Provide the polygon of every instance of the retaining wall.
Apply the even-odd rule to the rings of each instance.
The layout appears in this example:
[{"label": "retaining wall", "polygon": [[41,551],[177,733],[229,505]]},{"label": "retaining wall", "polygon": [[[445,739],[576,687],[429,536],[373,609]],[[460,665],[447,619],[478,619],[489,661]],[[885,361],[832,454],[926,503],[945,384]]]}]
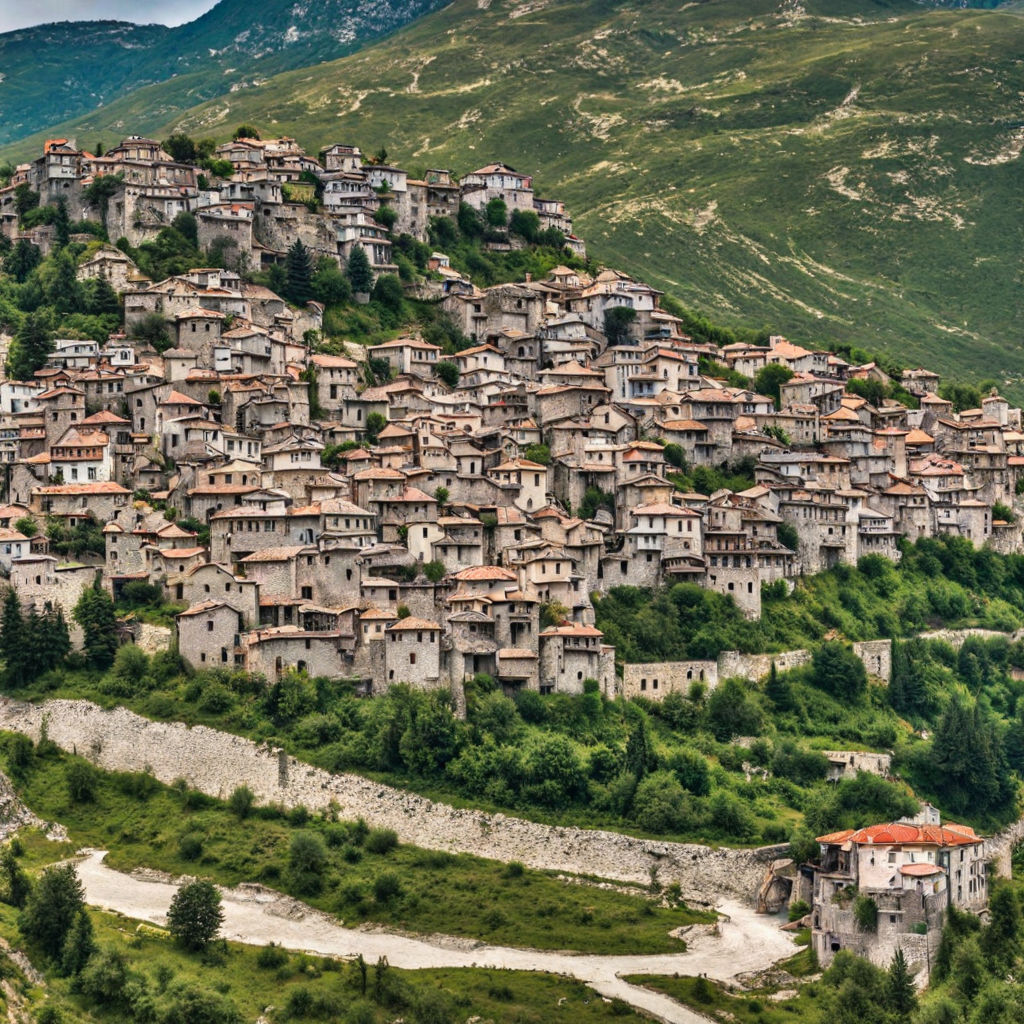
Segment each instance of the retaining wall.
[{"label": "retaining wall", "polygon": [[595,875],[626,882],[650,883],[652,869],[662,884],[678,882],[687,901],[709,904],[731,897],[753,902],[768,865],[788,848],[772,847],[749,851],[711,848],[699,845],[645,840],[604,831],[548,826],[502,815],[452,807],[351,774],[332,774],[289,757],[282,749],[258,745],[246,739],[201,726],[153,722],[120,707],[109,712],[88,701],[53,700],[38,706],[0,699],[0,729],[18,731],[38,739],[44,718],[48,737],[64,749],[86,757],[105,770],[149,771],[167,785],[180,778],[212,797],[226,798],[239,785],[247,785],[259,800],[321,811],[335,803],[341,818],[363,817],[371,826],[395,829],[402,841],[449,852],[464,852],[502,861],[517,860],[534,868]]}]

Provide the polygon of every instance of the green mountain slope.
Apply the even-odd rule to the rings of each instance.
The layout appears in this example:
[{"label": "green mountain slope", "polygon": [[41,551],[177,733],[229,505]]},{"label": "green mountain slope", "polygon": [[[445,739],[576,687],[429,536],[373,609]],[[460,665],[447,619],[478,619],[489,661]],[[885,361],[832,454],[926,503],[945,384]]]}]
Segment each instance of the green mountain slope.
[{"label": "green mountain slope", "polygon": [[263,0],[256,6],[246,0],[222,0],[213,9],[191,23],[171,29],[158,25],[142,26],[117,22],[63,22],[0,34],[0,145],[101,107],[144,86],[162,83],[151,113],[158,123],[204,100],[250,86],[279,72],[342,56],[438,7],[441,0],[325,0],[304,6],[287,0]]},{"label": "green mountain slope", "polygon": [[414,168],[449,165],[461,170],[501,157],[568,201],[595,256],[647,276],[697,308],[728,322],[764,325],[810,343],[844,339],[953,372],[1019,381],[1024,370],[1020,340],[1024,112],[1024,18],[1018,10],[932,10],[908,0],[707,0],[703,3],[536,0],[458,0],[394,36],[346,59],[284,74],[155,125],[160,86],[150,87],[66,128],[82,136],[179,127],[196,134],[225,136],[243,120],[298,137],[311,149],[333,141],[354,141],[368,151],[386,144],[392,158]]}]

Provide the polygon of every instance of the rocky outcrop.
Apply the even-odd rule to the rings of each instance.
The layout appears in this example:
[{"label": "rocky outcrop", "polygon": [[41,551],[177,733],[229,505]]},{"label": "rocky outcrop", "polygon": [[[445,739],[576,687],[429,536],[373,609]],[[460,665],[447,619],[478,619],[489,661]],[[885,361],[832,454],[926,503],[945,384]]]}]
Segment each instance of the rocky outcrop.
[{"label": "rocky outcrop", "polygon": [[790,858],[781,858],[773,861],[768,868],[757,894],[757,913],[777,914],[789,903],[797,871],[794,861]]},{"label": "rocky outcrop", "polygon": [[662,885],[678,883],[686,900],[711,905],[724,898],[754,901],[768,866],[785,851],[785,846],[753,850],[716,849],[695,844],[650,841],[607,831],[549,826],[512,817],[450,806],[352,774],[332,774],[292,758],[283,751],[205,727],[153,722],[122,708],[108,711],[86,701],[53,700],[38,706],[5,700],[0,703],[0,727],[38,738],[45,719],[47,736],[65,750],[83,755],[105,770],[150,771],[165,784],[181,778],[206,794],[225,799],[238,786],[247,784],[260,801],[324,811],[333,804],[342,818],[364,817],[372,826],[393,828],[402,840],[427,848],[466,853],[504,861],[517,860],[533,868],[592,875],[632,883],[649,884],[653,876]]}]

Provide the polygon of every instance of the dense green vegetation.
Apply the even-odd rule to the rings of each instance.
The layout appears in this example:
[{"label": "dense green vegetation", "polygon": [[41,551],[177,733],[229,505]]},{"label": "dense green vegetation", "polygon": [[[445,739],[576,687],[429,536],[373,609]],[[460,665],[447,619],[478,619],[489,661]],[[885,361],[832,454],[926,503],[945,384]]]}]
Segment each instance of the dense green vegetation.
[{"label": "dense green vegetation", "polygon": [[[749,623],[725,597],[682,584],[652,595],[625,587],[597,603],[599,625],[627,658],[714,658],[722,649],[777,650],[809,645],[815,652],[810,664],[755,684],[726,679],[710,694],[701,682],[657,702],[609,700],[589,681],[583,695],[503,694],[486,675],[466,686],[467,718],[458,720],[445,694],[417,692],[401,686],[376,699],[357,698],[349,682],[291,673],[272,686],[241,672],[188,670],[173,651],[150,658],[133,646],[123,647],[107,670],[98,646],[90,663],[75,653],[56,671],[7,683],[7,692],[22,697],[67,696],[124,704],[152,718],[199,722],[283,746],[302,759],[332,771],[356,771],[445,800],[512,812],[545,821],[617,828],[648,834],[726,843],[791,842],[803,853],[812,835],[900,816],[912,808],[911,791],[979,827],[994,828],[1015,816],[1024,754],[1024,682],[1015,678],[1024,663],[1024,645],[1001,638],[972,638],[957,652],[942,642],[911,639],[895,646],[892,685],[874,685],[842,639],[897,633],[894,616],[913,624],[911,603],[925,601],[928,617],[921,624],[1016,626],[1020,556],[1006,558],[951,540],[913,545],[898,568],[875,557],[802,581],[792,596],[772,587],[761,623]],[[821,749],[893,750],[901,785],[868,776],[834,785],[826,782],[828,766]]]},{"label": "dense green vegetation", "polygon": [[[202,952],[191,952],[170,941],[165,930],[91,909],[87,914],[94,954],[79,965],[49,958],[35,943],[27,946],[35,967],[44,972],[45,986],[28,980],[21,965],[0,953],[7,1009],[25,1010],[37,1024],[117,1024],[144,1021],[161,1024],[237,1024],[263,1017],[273,1022],[330,1020],[343,1024],[385,1024],[400,1016],[412,1024],[457,1024],[476,1014],[499,1024],[546,1024],[551,1021],[582,1022],[639,1018],[623,1003],[607,1004],[579,982],[543,974],[470,969],[401,971],[382,962],[344,961],[290,952],[273,945],[260,948],[219,941]],[[15,842],[25,866],[43,864],[70,850],[29,833]],[[0,903],[0,936],[14,948],[26,948],[15,907]]]},{"label": "dense green vegetation", "polygon": [[714,658],[719,651],[770,652],[812,646],[836,634],[850,641],[906,636],[937,626],[975,626],[1010,631],[1024,627],[1024,555],[1001,556],[989,549],[976,549],[962,538],[938,538],[903,545],[902,561],[896,565],[878,556],[865,556],[856,567],[844,565],[798,580],[791,594],[783,583],[763,587],[763,614],[759,621],[750,623],[726,597],[683,583],[653,593],[630,587],[613,588],[608,596],[595,602],[597,622],[623,662]]},{"label": "dense green vegetation", "polygon": [[286,812],[276,807],[254,807],[251,793],[238,789],[227,803],[208,798],[185,786],[166,787],[148,775],[99,772],[83,759],[61,754],[48,742],[34,750],[21,736],[5,738],[4,763],[26,804],[41,817],[63,823],[73,844],[108,849],[110,866],[127,871],[140,865],[178,874],[200,874],[226,886],[256,880],[302,899],[351,923],[372,921],[425,934],[440,933],[463,935],[498,944],[607,953],[629,948],[637,952],[670,952],[684,946],[668,934],[673,928],[709,917],[684,907],[672,893],[623,892],[563,881],[550,873],[398,844],[393,831],[367,828],[364,822],[338,822],[336,814],[314,815],[302,808]]},{"label": "dense green vegetation", "polygon": [[[453,166],[460,174],[492,159],[503,159],[566,201],[595,258],[643,276],[725,326],[770,330],[816,346],[845,342],[973,380],[994,375],[1021,394],[1012,342],[1021,286],[1013,268],[1024,239],[1019,218],[1005,217],[1020,189],[1014,106],[1021,86],[1024,19],[1017,9],[932,11],[910,0],[811,0],[792,10],[771,0],[725,0],[686,7],[658,0],[642,6],[558,0],[511,19],[507,5],[460,0],[358,54],[232,92],[173,120],[153,111],[166,86],[150,88],[61,127],[59,133],[82,139],[119,136],[121,124],[162,139],[177,129],[227,139],[242,121],[294,136],[312,152],[336,140],[357,141],[367,152],[385,146],[390,160],[417,173],[426,167]],[[38,155],[41,136],[12,148],[11,160]]]}]

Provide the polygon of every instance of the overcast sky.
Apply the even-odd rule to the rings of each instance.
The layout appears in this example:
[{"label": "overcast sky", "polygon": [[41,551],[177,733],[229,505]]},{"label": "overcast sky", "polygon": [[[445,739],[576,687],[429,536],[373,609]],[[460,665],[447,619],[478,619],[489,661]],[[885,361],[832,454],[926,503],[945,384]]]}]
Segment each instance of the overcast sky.
[{"label": "overcast sky", "polygon": [[158,22],[169,25],[177,25],[191,20],[214,6],[217,0],[163,0],[159,4],[134,0],[35,0],[31,3],[25,3],[20,0],[0,0],[0,32],[53,21],[110,19],[148,23]]}]

